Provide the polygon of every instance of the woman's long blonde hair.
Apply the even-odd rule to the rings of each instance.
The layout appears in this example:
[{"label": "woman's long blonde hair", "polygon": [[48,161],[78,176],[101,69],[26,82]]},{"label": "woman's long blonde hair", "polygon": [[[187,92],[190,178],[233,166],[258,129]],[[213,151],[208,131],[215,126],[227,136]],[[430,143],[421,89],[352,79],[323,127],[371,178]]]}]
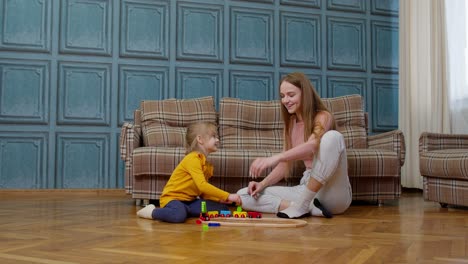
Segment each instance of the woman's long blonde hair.
[{"label": "woman's long blonde hair", "polygon": [[187,154],[193,151],[201,151],[201,150],[198,144],[197,137],[200,136],[204,137],[209,136],[213,135],[212,134],[216,135],[217,133],[217,127],[214,123],[210,122],[196,122],[198,123],[193,123],[188,126],[187,128],[185,140],[186,155]]}]

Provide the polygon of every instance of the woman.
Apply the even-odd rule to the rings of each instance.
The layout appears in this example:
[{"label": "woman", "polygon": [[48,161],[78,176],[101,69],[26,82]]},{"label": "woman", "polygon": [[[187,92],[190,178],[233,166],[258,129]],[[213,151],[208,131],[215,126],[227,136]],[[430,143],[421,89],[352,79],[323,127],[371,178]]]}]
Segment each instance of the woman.
[{"label": "woman", "polygon": [[[268,157],[255,159],[250,168],[250,176],[255,179],[267,168],[275,167],[261,182],[251,181],[247,187],[238,191],[244,209],[268,213],[277,213],[277,217],[288,218],[299,218],[310,215],[330,217],[334,214],[343,213],[349,206],[352,200],[351,189],[347,172],[347,159],[344,139],[341,133],[336,131],[334,117],[328,110],[306,76],[302,73],[291,73],[282,78],[280,85],[281,108],[284,125],[284,152]],[[292,164],[296,160],[302,160],[306,167],[299,185],[291,187],[281,186],[272,186],[289,175]]]}]

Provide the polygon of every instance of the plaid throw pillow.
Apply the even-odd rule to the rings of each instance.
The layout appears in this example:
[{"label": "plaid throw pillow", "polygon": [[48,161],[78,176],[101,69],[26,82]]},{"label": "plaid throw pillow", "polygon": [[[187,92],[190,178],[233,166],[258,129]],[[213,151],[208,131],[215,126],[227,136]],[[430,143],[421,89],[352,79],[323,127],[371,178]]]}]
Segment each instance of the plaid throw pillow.
[{"label": "plaid throw pillow", "polygon": [[282,139],[283,123],[281,119],[280,106],[278,100],[268,101],[256,101],[225,97],[220,100],[220,113],[219,120],[220,144],[225,148],[263,149],[282,149],[283,145]]},{"label": "plaid throw pillow", "polygon": [[185,141],[186,127],[191,124],[200,121],[216,122],[217,115],[214,105],[214,97],[211,96],[192,99],[176,99],[154,100],[141,101],[141,120],[144,145],[149,146],[176,147],[184,147]]},{"label": "plaid throw pillow", "polygon": [[362,99],[361,95],[349,95],[333,98],[323,98],[324,103],[333,114],[336,121],[337,131],[343,134],[347,148],[367,148],[367,135],[365,125],[365,120]]}]

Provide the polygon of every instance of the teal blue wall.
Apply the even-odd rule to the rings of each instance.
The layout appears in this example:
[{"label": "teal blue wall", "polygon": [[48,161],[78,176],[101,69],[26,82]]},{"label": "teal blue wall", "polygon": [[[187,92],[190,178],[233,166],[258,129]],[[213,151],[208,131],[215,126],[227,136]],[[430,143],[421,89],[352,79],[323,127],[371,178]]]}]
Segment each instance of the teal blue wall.
[{"label": "teal blue wall", "polygon": [[123,188],[124,165],[119,158],[118,140],[121,124],[133,120],[133,111],[142,99],[187,98],[214,95],[218,102],[221,97],[235,97],[258,100],[278,99],[278,81],[283,74],[293,71],[303,71],[309,76],[322,96],[327,97],[358,93],[365,97],[366,107],[370,117],[370,133],[378,133],[395,129],[398,123],[398,0],[262,0],[252,1],[230,0],[156,1],[148,0],[0,0],[0,188]]}]

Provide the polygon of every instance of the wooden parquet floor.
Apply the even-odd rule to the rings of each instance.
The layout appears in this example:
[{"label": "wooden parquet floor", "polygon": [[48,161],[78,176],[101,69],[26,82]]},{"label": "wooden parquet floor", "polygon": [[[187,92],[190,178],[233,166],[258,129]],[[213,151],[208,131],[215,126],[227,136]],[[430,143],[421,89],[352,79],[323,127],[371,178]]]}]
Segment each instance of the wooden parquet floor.
[{"label": "wooden parquet floor", "polygon": [[192,219],[183,224],[170,224],[137,218],[135,202],[121,190],[49,191],[12,191],[0,190],[0,263],[217,263],[433,263],[468,263],[468,208],[442,208],[436,203],[424,201],[420,192],[405,192],[398,201],[387,202],[382,208],[372,204],[353,204],[345,214],[329,219],[309,216],[306,227],[289,228],[233,227],[229,226],[213,227],[205,230]]}]

